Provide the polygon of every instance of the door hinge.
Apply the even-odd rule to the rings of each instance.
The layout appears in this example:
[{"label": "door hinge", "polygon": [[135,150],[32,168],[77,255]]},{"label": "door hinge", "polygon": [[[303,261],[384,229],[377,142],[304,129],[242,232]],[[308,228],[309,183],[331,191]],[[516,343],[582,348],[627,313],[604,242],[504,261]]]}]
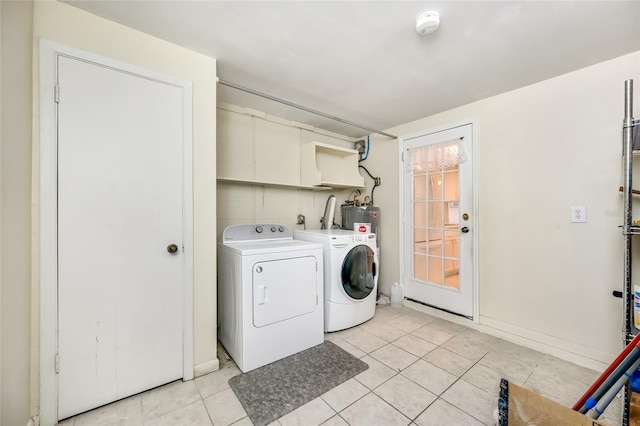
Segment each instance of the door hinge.
[{"label": "door hinge", "polygon": [[60,88],[59,85],[56,85],[54,88],[54,95],[55,103],[59,103]]},{"label": "door hinge", "polygon": [[60,359],[59,354],[56,354],[55,357],[55,373],[59,373],[60,361]]}]

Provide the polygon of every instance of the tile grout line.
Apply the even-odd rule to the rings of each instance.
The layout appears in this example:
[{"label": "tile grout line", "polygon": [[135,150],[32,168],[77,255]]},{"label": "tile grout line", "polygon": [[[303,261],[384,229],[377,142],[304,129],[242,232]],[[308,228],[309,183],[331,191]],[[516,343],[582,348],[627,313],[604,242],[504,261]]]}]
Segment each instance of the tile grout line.
[{"label": "tile grout line", "polygon": [[[465,411],[445,400],[441,396],[456,383],[460,380],[462,380],[462,376],[477,364],[487,354],[485,354],[470,367],[463,373],[450,385],[445,389],[438,395],[436,395],[436,399],[433,401],[415,417],[412,421],[413,422],[431,407],[437,400],[441,400],[450,405],[458,409],[462,412],[470,416],[475,419],[484,424],[484,422],[482,422],[478,419]],[[462,332],[459,332],[443,343],[443,344],[457,336]],[[443,347],[439,345],[435,349]],[[427,354],[432,352],[436,349],[433,350],[427,353]],[[429,362],[426,359],[425,362]],[[435,365],[430,363],[431,365]],[[423,358],[418,358],[421,359]]]},{"label": "tile grout line", "polygon": [[[387,338],[383,338],[359,325],[353,328],[357,329],[343,337],[338,337],[364,355],[356,358],[361,359],[368,356],[373,361],[385,367],[386,373],[380,377],[390,373],[392,375],[379,383],[372,381],[376,385],[371,389],[354,376],[355,381],[365,389],[365,393],[344,407],[339,411],[332,406],[320,395],[321,400],[332,409],[330,419],[336,416],[346,424],[350,424],[343,415],[345,411],[363,399],[369,397],[370,393],[374,397],[384,402],[385,406],[389,406],[402,415],[403,418],[408,419],[410,424],[417,425],[415,421],[439,400],[439,404],[446,404],[478,422],[486,424],[475,416],[467,412],[463,409],[445,400],[442,396],[451,390],[461,380],[465,381],[465,386],[470,384],[473,388],[468,388],[470,396],[476,392],[471,389],[476,389],[486,394],[493,395],[492,391],[484,388],[489,389],[493,380],[481,380],[483,371],[479,370],[469,377],[480,385],[477,385],[464,378],[471,370],[480,366],[486,370],[487,375],[494,376],[505,377],[507,373],[501,373],[507,366],[502,366],[503,360],[503,354],[508,363],[509,356],[519,356],[524,359],[532,359],[524,352],[512,351],[511,348],[506,346],[501,350],[499,345],[489,345],[490,341],[479,340],[472,334],[462,334],[467,330],[474,331],[466,326],[458,331],[453,332],[446,329],[446,319],[442,324],[445,329],[435,328],[433,323],[439,318],[433,318],[429,322],[423,323],[424,318],[417,315],[411,315],[407,313],[397,313],[391,309],[387,310],[383,306],[386,312],[379,317],[384,317],[383,321],[378,323],[389,327],[384,327],[384,331],[380,330],[382,334],[387,330]],[[401,375],[403,379],[409,380],[420,388],[434,395],[435,399],[431,402],[415,416],[411,417],[398,409],[393,403],[377,393],[376,391]],[[414,382],[411,378],[403,374],[403,372],[421,360],[429,364],[454,376],[455,380],[448,386],[436,395],[428,389],[418,383]],[[534,374],[542,374],[536,377],[534,384],[542,386],[542,390],[546,384],[539,380],[548,372],[545,368],[545,360],[554,358],[553,356],[543,353],[541,358],[533,358],[531,362],[522,364],[522,370],[531,368],[523,382],[523,386],[529,384],[533,383]],[[212,415],[207,408],[205,400],[229,389],[228,386],[223,389],[217,389],[218,382],[202,382],[200,387],[194,380],[194,384],[201,404],[205,406],[208,421],[210,425],[214,424]],[[383,345],[368,352],[366,352],[346,340],[360,333],[367,333],[381,341],[385,341]],[[423,341],[433,346],[433,349],[429,350],[424,355],[420,356],[409,351],[402,347],[396,345],[395,343],[408,336],[417,340],[417,347],[423,347],[418,341]],[[443,333],[451,333],[451,337],[440,344],[436,344],[412,333],[426,326]],[[458,365],[465,366],[465,362],[457,363],[458,359],[448,363],[449,358],[446,353],[441,351],[448,351],[456,355],[471,361],[468,367],[460,369],[460,373],[453,374],[448,370],[439,366],[433,362],[438,362],[454,371],[458,371]],[[390,323],[391,321],[403,319],[411,320],[420,321],[422,325],[412,331],[408,331]],[[179,409],[173,410],[160,416],[156,416],[147,419],[144,415],[143,399],[141,396],[134,406],[137,406],[141,416],[141,421],[145,424],[149,421],[168,415]],[[473,347],[462,345],[466,340],[471,344],[476,344],[488,351],[478,358],[469,358],[457,352],[472,354],[478,354],[482,352]],[[214,385],[209,387],[217,390],[210,395],[204,396],[201,387],[206,388],[205,383]],[[76,426],[80,420],[75,416],[62,423],[68,426]],[[460,337],[462,340],[451,346],[457,350],[454,351],[445,346],[454,339]],[[481,405],[475,404],[473,409],[484,416],[484,404]],[[391,340],[387,340],[388,336],[395,336],[392,328],[397,331],[402,332],[402,336],[392,338]],[[231,424],[250,420],[245,410],[245,415]],[[387,363],[373,355],[377,351],[381,351],[379,356],[383,358],[386,356]],[[409,412],[418,408],[420,403],[417,400],[415,405],[410,405]],[[454,400],[460,399],[460,403],[464,402],[459,396],[466,396],[466,391],[455,396]],[[433,353],[441,349],[437,355],[431,357],[431,361],[424,358]],[[410,361],[405,367],[404,362],[407,360],[403,354],[411,355]],[[186,407],[193,404],[198,404],[196,400],[181,406]],[[395,368],[388,364],[401,365],[401,368]],[[495,366],[493,367],[483,364],[484,359],[488,363]],[[493,406],[492,410],[487,418],[493,418]],[[396,353],[397,357],[391,356],[395,353],[392,351],[403,351]],[[385,348],[389,350],[385,353],[380,350]],[[519,362],[514,371],[519,371]],[[138,394],[141,395],[150,391],[145,391]],[[279,418],[274,423],[279,425]],[[495,369],[496,364],[500,370]],[[362,339],[365,344],[367,339]],[[412,340],[407,340],[408,345]],[[516,374],[519,378],[522,374]],[[375,327],[370,329],[376,331]],[[203,415],[202,420],[206,422]],[[531,349],[529,348],[523,347],[523,349]],[[402,401],[407,401],[404,397]],[[494,359],[495,355],[499,357]],[[493,357],[489,360],[489,356]],[[514,345],[521,346],[514,343]],[[357,410],[356,413],[361,411]]]},{"label": "tile grout line", "polygon": [[[467,373],[470,369],[479,364],[480,360],[482,360],[487,354],[494,349],[488,349],[490,350],[477,360],[473,362],[473,364],[457,377],[455,381],[445,389],[438,395],[436,395],[436,399],[433,401],[426,407],[415,417],[412,419],[410,418],[411,423],[415,423],[415,420],[421,415],[438,400],[441,400],[446,403],[458,409],[462,412],[468,415],[481,423],[486,424],[471,414],[454,405],[442,398],[442,395],[448,390],[455,385],[458,381],[463,380],[470,385],[484,392],[488,392],[483,389],[463,379],[462,376]],[[433,352],[437,349],[441,348],[448,351],[465,358],[464,356],[448,350],[447,348],[443,347],[445,343],[460,335],[464,330],[468,329],[468,327],[464,327],[463,329],[453,333],[451,337],[440,344],[436,344],[436,348],[430,351],[422,357],[420,357],[406,367],[404,368],[406,369],[418,362],[420,359],[450,374],[453,374],[448,371],[437,366],[424,359],[425,356]],[[434,329],[445,333],[449,333],[449,331],[439,329],[435,327],[429,327]],[[417,338],[424,340],[420,337],[412,334],[414,332],[409,332],[405,335],[411,335]],[[383,384],[392,379],[395,375],[393,377],[384,382],[380,385],[378,387],[382,386]],[[421,384],[416,383],[416,384],[429,392],[432,392],[419,385]],[[427,326],[434,321],[429,322],[424,325]],[[396,375],[402,374],[400,369]],[[394,342],[388,342],[388,344],[392,344]],[[393,340],[395,341],[401,338],[403,337]],[[403,376],[410,380],[409,378],[403,375]],[[435,344],[426,340],[429,343]],[[413,331],[417,330],[423,327],[421,327]],[[384,364],[382,361],[378,360],[380,362]],[[402,350],[402,348],[398,348]],[[404,351],[408,353],[408,351]],[[496,373],[500,374],[499,372]]]},{"label": "tile grout line", "polygon": [[[442,346],[444,344],[455,337],[460,336],[458,335],[468,328],[464,327],[463,329],[453,333],[450,338],[446,340],[441,344],[437,344],[433,342],[430,342],[416,335],[412,334],[414,332],[408,332],[392,325],[389,326],[394,327],[406,333],[405,334],[392,341],[387,341],[386,345],[365,354],[370,357],[372,353],[388,345],[393,345],[393,342],[398,340],[406,336],[410,335],[416,338],[423,340],[428,343],[434,344],[436,347],[430,351],[422,357],[419,357],[405,350],[394,345],[398,349],[409,354],[417,357],[417,359],[412,362],[404,368],[405,370],[419,361],[422,360],[450,374],[451,373],[426,360],[423,359],[423,357],[434,351],[439,348],[447,349]],[[443,394],[451,387],[461,379],[463,375],[479,362],[479,359],[473,363],[473,365],[467,369],[459,376],[457,376],[456,380],[452,384],[442,391],[439,395],[435,395],[436,399],[429,404],[416,416],[413,418],[407,417],[404,413],[399,412],[404,416],[410,420],[410,423],[414,423],[416,419],[426,411],[433,403],[439,399],[449,404],[458,409],[462,412],[483,423],[478,419],[465,411],[460,409],[459,407],[456,407],[447,401],[441,398],[442,393]],[[402,375],[402,369],[396,371],[394,375],[388,379],[384,381],[373,389],[368,392],[373,393],[380,398],[397,411],[398,411],[391,403],[375,393],[375,389],[377,389],[397,376],[400,375],[409,380],[428,392],[434,394],[430,390],[425,388],[421,385],[415,382],[406,376]],[[389,368],[395,371],[395,369],[387,365],[382,361],[372,356],[372,358]],[[443,330],[433,327],[429,327],[438,331],[443,332],[448,334],[448,331]],[[433,322],[431,321],[418,328],[412,331],[415,331],[424,327]],[[404,316],[406,315],[401,315],[400,318]],[[375,334],[371,333],[370,334],[375,336]],[[477,388],[479,389],[484,391],[483,389]],[[471,385],[478,387],[472,384]]]}]

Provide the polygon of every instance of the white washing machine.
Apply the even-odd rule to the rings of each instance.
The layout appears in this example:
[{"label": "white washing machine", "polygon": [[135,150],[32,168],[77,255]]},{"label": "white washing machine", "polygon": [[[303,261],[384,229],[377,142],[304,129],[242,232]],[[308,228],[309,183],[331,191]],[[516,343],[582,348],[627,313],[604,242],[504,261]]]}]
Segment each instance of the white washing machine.
[{"label": "white washing machine", "polygon": [[222,240],[218,245],[218,292],[219,340],[242,371],[246,372],[322,343],[324,339],[323,326],[323,250],[321,244],[294,240],[290,230],[283,225],[233,225],[224,230]]},{"label": "white washing machine", "polygon": [[358,233],[353,231],[332,229],[330,230],[314,230],[294,231],[294,239],[319,243],[323,244],[324,262],[324,289],[325,293],[324,312],[324,331],[329,332],[345,329],[362,323],[372,318],[375,314],[378,274],[378,254],[375,233]]}]

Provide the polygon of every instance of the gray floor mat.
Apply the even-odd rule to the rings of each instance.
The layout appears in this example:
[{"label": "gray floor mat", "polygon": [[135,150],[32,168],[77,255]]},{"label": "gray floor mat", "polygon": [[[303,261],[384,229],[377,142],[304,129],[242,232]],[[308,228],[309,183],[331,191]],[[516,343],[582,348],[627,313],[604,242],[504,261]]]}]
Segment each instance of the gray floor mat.
[{"label": "gray floor mat", "polygon": [[249,372],[231,378],[228,383],[240,401],[252,422],[257,426],[267,425],[282,416],[292,411],[367,369],[368,365],[328,340],[324,343]]}]

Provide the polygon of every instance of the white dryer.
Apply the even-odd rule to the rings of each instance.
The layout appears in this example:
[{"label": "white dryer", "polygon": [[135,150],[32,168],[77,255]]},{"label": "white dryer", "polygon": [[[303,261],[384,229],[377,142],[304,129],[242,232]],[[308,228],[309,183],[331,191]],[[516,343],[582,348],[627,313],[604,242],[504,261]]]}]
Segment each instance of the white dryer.
[{"label": "white dryer", "polygon": [[375,234],[358,233],[353,231],[333,229],[329,230],[314,230],[294,231],[294,237],[298,240],[320,243],[323,245],[324,261],[324,289],[325,293],[324,312],[324,330],[328,332],[337,331],[358,325],[372,318],[375,314],[378,274],[378,252]]},{"label": "white dryer", "polygon": [[219,340],[242,371],[246,372],[324,342],[323,323],[323,250],[321,244],[294,240],[289,229],[280,225],[233,225],[225,229],[218,247],[218,294]]}]

